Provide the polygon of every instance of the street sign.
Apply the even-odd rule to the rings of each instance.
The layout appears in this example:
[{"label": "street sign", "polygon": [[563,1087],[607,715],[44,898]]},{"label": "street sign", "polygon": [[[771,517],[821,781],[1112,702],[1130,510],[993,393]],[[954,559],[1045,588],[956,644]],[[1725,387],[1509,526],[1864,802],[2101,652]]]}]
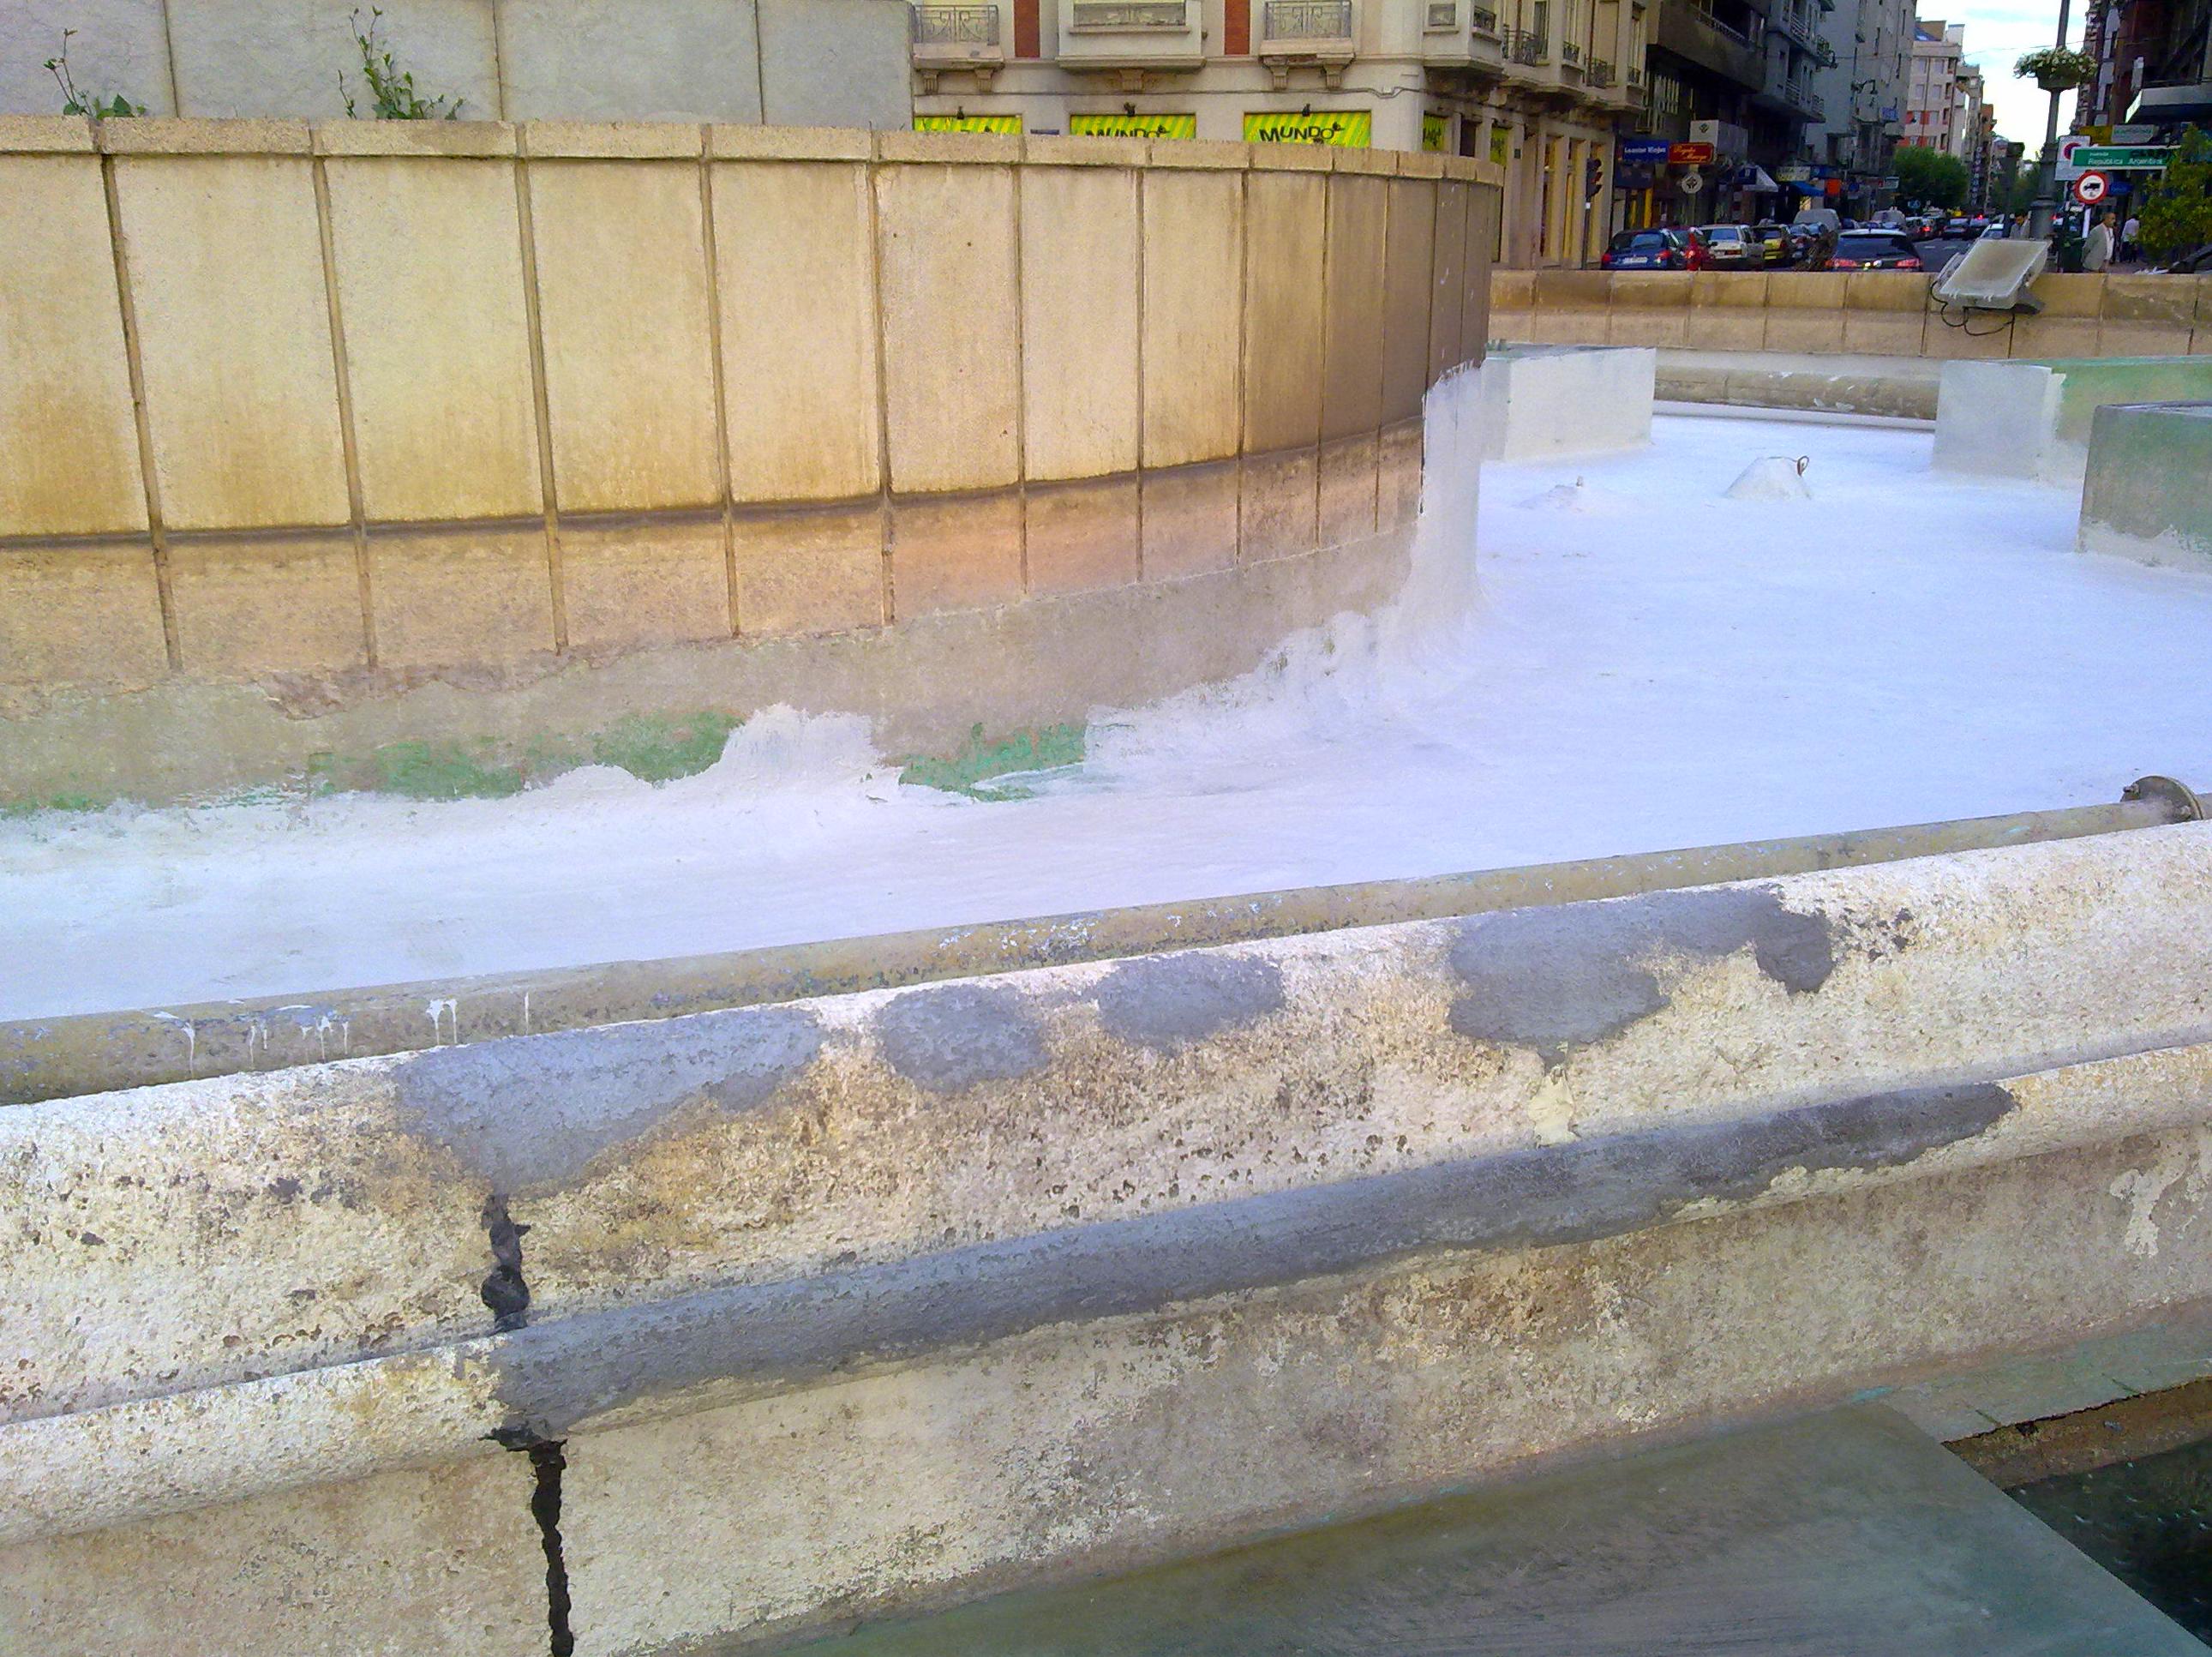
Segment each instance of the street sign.
[{"label": "street sign", "polygon": [[2107,171],[2124,170],[2165,169],[2172,153],[2172,146],[2083,146],[2077,149],[2073,158],[2078,167]]},{"label": "street sign", "polygon": [[1712,163],[1716,157],[1715,146],[1709,142],[1678,142],[1670,146],[1668,159],[1670,164],[1693,168]]},{"label": "street sign", "polygon": [[2074,182],[2073,192],[2077,201],[2085,205],[2093,205],[2103,200],[2107,193],[2109,181],[2104,174],[2094,171],[2086,171]]},{"label": "street sign", "polygon": [[1683,194],[1694,195],[1701,192],[1705,181],[1702,174],[1693,167],[1683,174],[1678,181],[1678,187]]},{"label": "street sign", "polygon": [[2077,134],[2060,139],[2057,146],[2055,179],[2061,182],[2069,182],[2078,178],[2082,169],[2081,164],[2075,159],[2077,152],[2087,146],[2087,140]]},{"label": "street sign", "polygon": [[2157,129],[2154,125],[2134,124],[2113,126],[2109,141],[2115,145],[2129,146],[2148,143],[2155,138]]},{"label": "street sign", "polygon": [[1665,138],[1645,137],[1624,137],[1619,142],[1619,157],[1624,164],[1649,166],[1667,164],[1671,146],[1670,142]]}]

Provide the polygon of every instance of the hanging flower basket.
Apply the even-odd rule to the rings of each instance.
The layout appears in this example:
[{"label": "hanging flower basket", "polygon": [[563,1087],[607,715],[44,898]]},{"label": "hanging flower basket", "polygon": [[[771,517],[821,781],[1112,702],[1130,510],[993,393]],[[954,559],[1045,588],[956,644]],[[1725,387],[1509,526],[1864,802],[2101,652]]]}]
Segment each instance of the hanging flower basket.
[{"label": "hanging flower basket", "polygon": [[2016,60],[2014,72],[2017,76],[2033,79],[2045,93],[2061,93],[2080,87],[2093,78],[2097,70],[2096,60],[2085,52],[2055,46],[2031,52]]}]

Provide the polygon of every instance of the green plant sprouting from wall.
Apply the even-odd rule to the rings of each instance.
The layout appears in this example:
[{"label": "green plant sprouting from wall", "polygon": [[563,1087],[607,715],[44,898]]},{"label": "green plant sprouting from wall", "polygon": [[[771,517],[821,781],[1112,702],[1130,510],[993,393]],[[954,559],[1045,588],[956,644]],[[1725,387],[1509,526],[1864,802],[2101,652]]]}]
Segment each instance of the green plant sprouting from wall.
[{"label": "green plant sprouting from wall", "polygon": [[67,27],[62,33],[62,49],[57,57],[46,60],[44,67],[54,76],[64,99],[62,113],[99,119],[144,116],[145,107],[133,103],[116,91],[105,94],[84,92],[76,85],[69,58],[69,42],[77,31]]},{"label": "green plant sprouting from wall", "polygon": [[[417,93],[411,71],[400,69],[388,44],[381,38],[381,9],[372,7],[366,29],[357,9],[351,14],[352,33],[362,59],[362,75],[372,103],[368,118],[385,120],[458,119],[463,99],[451,94],[425,100]],[[341,71],[340,88],[348,117],[361,118],[353,90]]]}]

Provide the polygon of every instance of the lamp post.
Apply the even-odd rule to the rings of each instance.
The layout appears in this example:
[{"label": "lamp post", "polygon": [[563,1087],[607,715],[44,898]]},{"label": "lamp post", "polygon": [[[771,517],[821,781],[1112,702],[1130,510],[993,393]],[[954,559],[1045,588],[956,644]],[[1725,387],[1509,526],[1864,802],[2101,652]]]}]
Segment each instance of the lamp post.
[{"label": "lamp post", "polygon": [[[2059,103],[2065,88],[2050,88],[2045,138],[2039,162],[2038,191],[2030,205],[2029,236],[2039,239],[2048,237],[2058,207],[2056,177]],[[2070,0],[2061,0],[2055,46],[2062,51],[2066,47]]]}]

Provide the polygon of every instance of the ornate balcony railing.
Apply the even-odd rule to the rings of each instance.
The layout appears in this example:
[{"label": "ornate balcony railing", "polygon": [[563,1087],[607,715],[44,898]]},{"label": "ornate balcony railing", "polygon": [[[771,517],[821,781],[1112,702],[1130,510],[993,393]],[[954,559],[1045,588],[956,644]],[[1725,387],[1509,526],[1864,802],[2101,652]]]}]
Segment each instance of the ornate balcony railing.
[{"label": "ornate balcony railing", "polygon": [[1072,9],[1072,27],[1078,31],[1182,31],[1188,27],[1188,0],[1076,0]]},{"label": "ornate balcony railing", "polygon": [[994,46],[999,42],[999,10],[995,5],[916,5],[913,6],[912,39],[920,45]]},{"label": "ornate balcony railing", "polygon": [[1644,84],[1644,71],[1640,67],[1631,66],[1625,72],[1625,83],[1630,89],[1641,89]]},{"label": "ornate balcony railing", "polygon": [[1571,65],[1578,65],[1581,60],[1581,48],[1574,42],[1563,42],[1559,49],[1559,54],[1562,64]]},{"label": "ornate balcony railing", "polygon": [[1584,77],[1586,84],[1597,88],[1611,88],[1615,82],[1614,65],[1607,60],[1592,58],[1585,66]]},{"label": "ornate balcony railing", "polygon": [[1528,29],[1515,28],[1506,32],[1504,38],[1505,54],[1511,62],[1526,65],[1540,65],[1548,60],[1548,41],[1544,34]]},{"label": "ornate balcony railing", "polygon": [[1426,9],[1425,30],[1432,32],[1456,31],[1458,24],[1458,0],[1429,0]]},{"label": "ornate balcony railing", "polygon": [[1498,34],[1498,18],[1495,10],[1479,6],[1470,8],[1471,26],[1474,33],[1495,37]]},{"label": "ornate balcony railing", "polygon": [[1266,0],[1263,27],[1265,39],[1277,40],[1336,40],[1352,37],[1353,0]]},{"label": "ornate balcony railing", "polygon": [[1813,48],[1815,61],[1823,68],[1834,68],[1838,63],[1838,56],[1832,44],[1824,37],[1815,37]]}]

